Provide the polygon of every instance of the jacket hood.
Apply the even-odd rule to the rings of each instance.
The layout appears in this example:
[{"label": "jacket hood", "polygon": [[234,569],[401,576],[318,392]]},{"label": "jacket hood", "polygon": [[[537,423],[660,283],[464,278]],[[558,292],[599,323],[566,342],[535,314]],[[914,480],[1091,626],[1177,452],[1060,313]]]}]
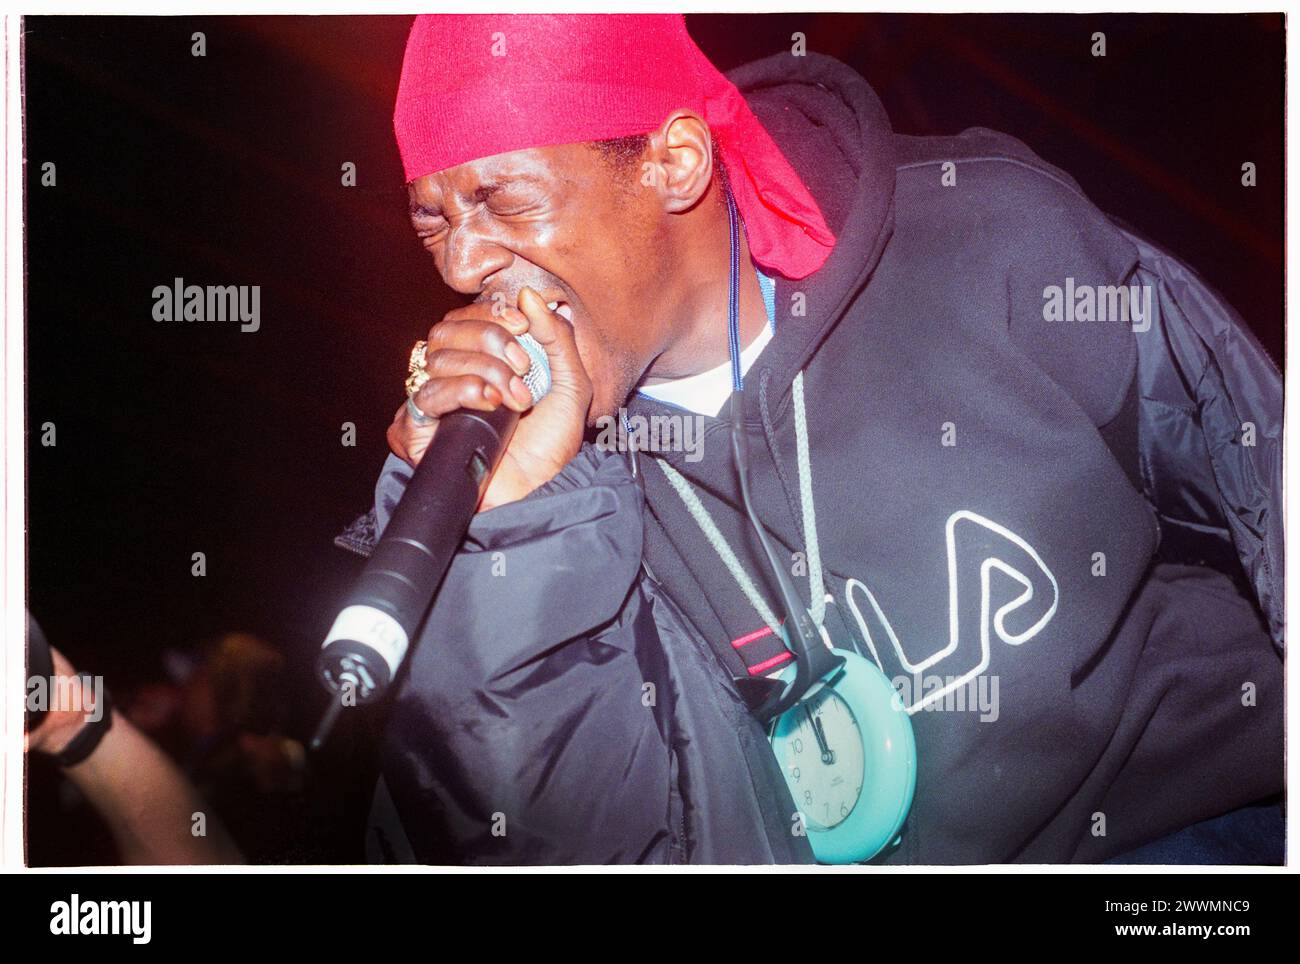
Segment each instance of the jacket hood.
[{"label": "jacket hood", "polygon": [[[801,280],[776,277],[776,335],[757,362],[754,374],[767,368],[779,403],[795,375],[841,318],[846,307],[868,280],[892,232],[895,168],[893,132],[881,101],[859,73],[833,57],[812,53],[797,57],[783,52],[745,65],[726,75],[742,93],[752,110],[807,186],[838,241],[822,269]],[[656,411],[664,406],[636,395],[628,403],[629,411]],[[756,392],[746,392],[746,416],[757,421]]]}]

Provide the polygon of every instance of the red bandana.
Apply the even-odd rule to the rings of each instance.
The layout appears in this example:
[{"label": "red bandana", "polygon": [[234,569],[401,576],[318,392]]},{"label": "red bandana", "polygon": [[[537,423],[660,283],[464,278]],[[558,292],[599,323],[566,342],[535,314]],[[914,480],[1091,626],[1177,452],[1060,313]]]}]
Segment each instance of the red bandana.
[{"label": "red bandana", "polygon": [[428,15],[417,17],[408,39],[394,115],[394,127],[407,181],[473,160],[515,150],[620,137],[656,130],[674,109],[692,109],[707,121],[727,168],[752,255],[763,268],[799,280],[822,266],[836,242],[814,199],[732,83],[713,66],[689,37],[681,15]]}]

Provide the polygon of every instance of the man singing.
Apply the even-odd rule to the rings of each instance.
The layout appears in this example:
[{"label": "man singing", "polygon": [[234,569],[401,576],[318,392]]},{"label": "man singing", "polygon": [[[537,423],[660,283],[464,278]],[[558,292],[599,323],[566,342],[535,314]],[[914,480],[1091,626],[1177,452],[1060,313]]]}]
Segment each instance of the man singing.
[{"label": "man singing", "polygon": [[[753,508],[823,638],[874,663],[894,687],[916,737],[915,800],[897,841],[877,859],[888,863],[1095,862],[1278,794],[1283,786],[1281,392],[1279,375],[1230,308],[1175,259],[1106,218],[1071,179],[1008,136],[977,128],[949,138],[898,136],[863,77],[829,57],[783,51],[722,76],[695,47],[680,16],[483,16],[420,16],[408,39],[394,119],[416,233],[446,284],[473,301],[435,323],[417,354],[411,393],[388,432],[392,455],[377,486],[376,526],[383,527],[443,415],[458,408],[514,407],[523,417],[413,650],[390,718],[373,836],[384,858],[457,863],[810,862],[808,825],[755,709],[793,660],[778,581],[744,510],[730,434],[740,420]],[[535,406],[522,380],[530,361],[512,337],[528,332],[546,349],[554,386]],[[645,436],[652,423],[698,430],[690,446],[681,430]]]}]

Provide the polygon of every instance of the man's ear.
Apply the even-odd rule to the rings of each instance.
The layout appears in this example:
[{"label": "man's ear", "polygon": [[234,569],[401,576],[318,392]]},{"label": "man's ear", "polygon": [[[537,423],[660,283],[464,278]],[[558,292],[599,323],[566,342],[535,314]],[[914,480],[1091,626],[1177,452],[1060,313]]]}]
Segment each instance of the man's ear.
[{"label": "man's ear", "polygon": [[693,207],[706,193],[713,175],[713,160],[711,135],[707,123],[692,111],[682,109],[671,113],[659,129],[650,133],[646,158],[643,164],[641,184],[656,191],[664,210],[669,213],[680,213]]}]

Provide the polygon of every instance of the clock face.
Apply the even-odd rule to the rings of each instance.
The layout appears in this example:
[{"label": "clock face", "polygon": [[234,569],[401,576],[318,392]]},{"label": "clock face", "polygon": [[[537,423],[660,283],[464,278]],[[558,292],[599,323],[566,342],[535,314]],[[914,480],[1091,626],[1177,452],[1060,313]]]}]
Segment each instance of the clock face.
[{"label": "clock face", "polygon": [[811,699],[798,704],[781,718],[780,735],[775,741],[783,770],[796,805],[810,830],[828,830],[843,822],[856,807],[864,782],[864,749],[858,723],[847,703],[828,686]]}]

